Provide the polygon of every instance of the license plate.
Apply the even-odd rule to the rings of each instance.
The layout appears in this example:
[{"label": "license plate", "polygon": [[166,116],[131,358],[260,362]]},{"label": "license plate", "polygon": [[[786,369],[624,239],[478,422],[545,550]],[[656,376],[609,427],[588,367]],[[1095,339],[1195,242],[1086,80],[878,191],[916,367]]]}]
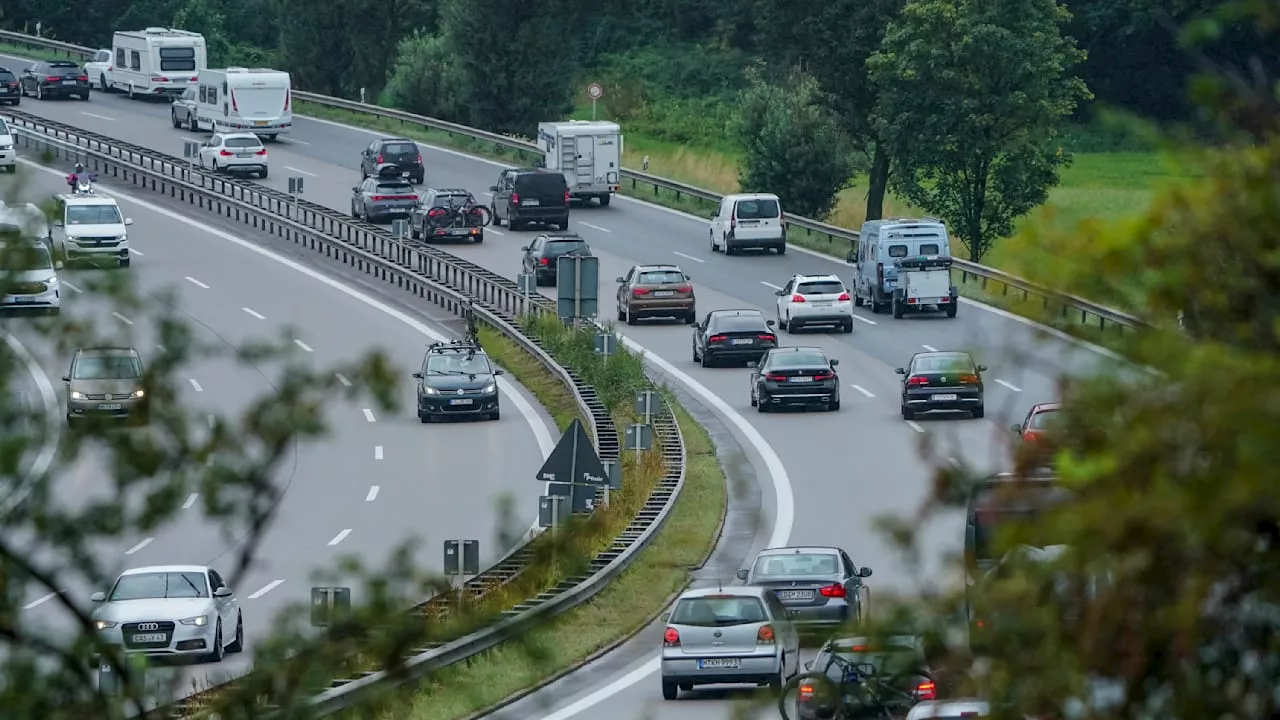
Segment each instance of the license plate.
[{"label": "license plate", "polygon": [[707,659],[698,659],[698,667],[701,669],[737,669],[740,665],[740,660],[737,658],[711,658]]},{"label": "license plate", "polygon": [[32,296],[16,296],[11,298],[12,302],[19,304],[35,303],[36,298]]},{"label": "license plate", "polygon": [[462,235],[469,234],[470,230],[466,228],[454,228],[449,230],[449,234],[454,235]]},{"label": "license plate", "polygon": [[536,206],[540,205],[540,201],[536,199],[525,199],[527,200],[522,200],[520,204],[523,206]]},{"label": "license plate", "polygon": [[266,126],[268,125],[268,121],[256,121],[255,120],[254,125],[258,127]]},{"label": "license plate", "polygon": [[121,410],[122,405],[118,403],[112,403],[110,404],[100,404],[96,407],[100,410]]},{"label": "license plate", "polygon": [[78,81],[74,80],[63,80],[62,83],[64,85],[76,85]]},{"label": "license plate", "polygon": [[918,304],[937,304],[943,302],[943,298],[935,297],[931,297],[927,298],[919,298],[917,301]]},{"label": "license plate", "polygon": [[754,227],[759,225],[759,221],[751,220],[740,220],[739,224],[744,227]]},{"label": "license plate", "polygon": [[811,304],[816,307],[829,307],[833,305],[833,301],[816,301]]},{"label": "license plate", "polygon": [[779,599],[784,601],[793,600],[812,600],[814,593],[810,590],[785,590],[783,591],[777,591],[776,594]]},{"label": "license plate", "polygon": [[450,405],[459,406],[469,405],[473,404],[473,399],[454,399],[450,401]]},{"label": "license plate", "polygon": [[165,633],[142,633],[132,635],[130,640],[134,643],[147,643],[166,642],[167,639]]},{"label": "license plate", "polygon": [[957,395],[953,394],[936,394],[931,396],[931,400],[936,401],[954,401],[957,399]]},{"label": "license plate", "polygon": [[813,378],[805,376],[796,376],[788,379],[788,382],[795,383],[806,383],[813,382]]},{"label": "license plate", "polygon": [[247,159],[252,157],[252,153],[237,153],[236,157],[238,158],[242,158]]},{"label": "license plate", "polygon": [[749,337],[744,339],[733,339],[730,344],[737,345],[748,345],[754,343]]}]

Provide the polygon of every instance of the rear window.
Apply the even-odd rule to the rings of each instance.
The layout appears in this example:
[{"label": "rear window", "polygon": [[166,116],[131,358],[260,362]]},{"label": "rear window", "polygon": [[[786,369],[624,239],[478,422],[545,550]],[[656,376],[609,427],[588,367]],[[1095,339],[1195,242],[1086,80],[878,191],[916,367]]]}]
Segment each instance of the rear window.
[{"label": "rear window", "polygon": [[435,195],[432,203],[432,207],[460,207],[474,204],[474,198],[469,195]]},{"label": "rear window", "polygon": [[798,352],[771,353],[769,364],[770,368],[782,368],[826,366],[830,363],[824,354],[816,351],[800,351]]},{"label": "rear window", "polygon": [[940,254],[940,245],[931,243],[929,244],[924,244],[920,245],[919,253],[917,254],[931,256]]},{"label": "rear window", "polygon": [[710,596],[698,598],[687,598],[680,601],[673,612],[670,620],[672,624],[707,627],[717,627],[758,623],[768,620],[763,604],[759,598],[747,596]]},{"label": "rear window", "polygon": [[1031,416],[1029,423],[1029,429],[1042,429],[1046,427],[1054,421],[1058,412],[1057,410],[1041,410]]},{"label": "rear window", "polygon": [[829,575],[839,572],[840,564],[838,556],[832,553],[797,553],[791,554],[758,557],[753,570],[754,577],[764,579],[771,577],[789,577],[811,575]]},{"label": "rear window", "polygon": [[243,137],[234,137],[225,139],[225,145],[229,147],[261,148],[263,143],[255,137],[253,138]]},{"label": "rear window", "polygon": [[16,80],[16,76],[12,72],[5,70],[0,70],[0,81],[6,81],[11,82]]},{"label": "rear window", "polygon": [[396,182],[389,181],[385,182],[378,182],[376,185],[376,192],[399,194],[409,194],[413,193],[412,186],[406,182]]},{"label": "rear window", "polygon": [[778,218],[780,214],[780,209],[777,201],[770,199],[756,199],[754,200],[742,200],[737,202],[735,212],[737,219],[771,219]]},{"label": "rear window", "polygon": [[891,245],[888,249],[889,257],[896,258],[905,258],[908,254],[908,247],[905,245]]},{"label": "rear window", "polygon": [[685,277],[681,271],[647,271],[640,273],[637,280],[638,284],[652,285],[663,284],[672,284],[685,282]]},{"label": "rear window", "polygon": [[759,315],[740,316],[712,316],[711,327],[716,331],[725,331],[729,332],[742,331],[767,331],[767,326],[763,317]]},{"label": "rear window", "polygon": [[417,146],[412,144],[403,142],[389,143],[382,146],[382,153],[390,155],[416,155],[418,150]]},{"label": "rear window", "polygon": [[160,68],[163,72],[186,71],[196,71],[195,49],[191,47],[159,47]]},{"label": "rear window", "polygon": [[802,295],[840,294],[846,291],[842,283],[838,281],[817,281],[815,282],[806,282],[800,283],[797,287],[797,292]]},{"label": "rear window", "polygon": [[515,189],[519,192],[531,194],[562,195],[568,187],[563,175],[556,173],[530,173],[528,174],[518,175],[515,184]]},{"label": "rear window", "polygon": [[917,372],[966,372],[974,370],[974,364],[968,356],[952,355],[954,356],[918,357],[911,370]]},{"label": "rear window", "polygon": [[79,66],[73,63],[62,61],[52,62],[49,65],[50,69],[63,70],[69,69],[78,70]]},{"label": "rear window", "polygon": [[587,252],[589,249],[585,241],[576,239],[574,240],[550,240],[545,244],[544,253],[548,255],[566,254],[574,251]]}]

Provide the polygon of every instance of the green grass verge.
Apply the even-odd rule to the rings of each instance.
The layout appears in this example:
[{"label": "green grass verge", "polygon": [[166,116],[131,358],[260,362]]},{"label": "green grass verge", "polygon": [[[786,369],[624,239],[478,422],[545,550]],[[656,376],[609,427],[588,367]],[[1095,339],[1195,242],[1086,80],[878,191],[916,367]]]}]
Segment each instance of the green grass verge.
[{"label": "green grass verge", "polygon": [[[679,499],[660,532],[629,568],[589,602],[476,657],[433,674],[427,681],[387,699],[378,716],[387,720],[450,720],[467,717],[571,670],[647,625],[664,607],[668,598],[686,584],[691,570],[701,564],[715,542],[726,505],[726,483],[709,434],[668,395],[685,440],[687,457],[686,480]],[[516,345],[500,335],[481,330],[482,342],[493,359],[505,367],[556,416],[555,408],[571,408],[560,415],[571,419],[574,402],[564,386]]]},{"label": "green grass verge", "polygon": [[[49,61],[70,59],[74,61],[82,63],[82,59],[76,55],[71,55],[44,48],[34,48],[12,43],[0,42],[0,55],[6,55],[35,60],[45,60]],[[22,68],[9,67],[10,70],[18,74]]]}]

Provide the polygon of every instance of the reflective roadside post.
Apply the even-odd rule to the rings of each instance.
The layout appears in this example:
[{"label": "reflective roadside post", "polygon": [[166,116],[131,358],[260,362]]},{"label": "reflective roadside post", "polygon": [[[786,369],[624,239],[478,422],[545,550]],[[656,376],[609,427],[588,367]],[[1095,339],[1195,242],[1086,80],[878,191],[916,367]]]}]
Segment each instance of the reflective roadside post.
[{"label": "reflective roadside post", "polygon": [[189,164],[189,172],[188,179],[190,179],[190,171],[193,171],[199,158],[200,143],[193,140],[184,140],[183,157],[187,159]]},{"label": "reflective roadside post", "polygon": [[288,191],[293,201],[293,215],[295,220],[298,219],[298,207],[300,195],[303,194],[304,180],[302,176],[293,176],[288,178]]},{"label": "reflective roadside post", "polygon": [[452,587],[454,577],[459,579],[457,588],[459,604],[464,600],[463,589],[467,577],[475,577],[480,573],[479,566],[479,541],[472,539],[448,539],[443,542],[443,566],[445,576],[449,578]]},{"label": "reflective roadside post", "polygon": [[409,219],[399,218],[392,221],[391,228],[393,237],[402,242],[408,238],[410,233]]}]

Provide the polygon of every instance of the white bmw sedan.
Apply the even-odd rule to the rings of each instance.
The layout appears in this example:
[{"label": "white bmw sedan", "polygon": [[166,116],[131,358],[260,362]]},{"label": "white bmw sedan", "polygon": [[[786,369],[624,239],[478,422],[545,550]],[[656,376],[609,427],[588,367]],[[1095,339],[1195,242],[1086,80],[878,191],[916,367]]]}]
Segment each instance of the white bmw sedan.
[{"label": "white bmw sedan", "polygon": [[127,570],[117,579],[109,593],[97,592],[90,597],[97,606],[91,615],[104,641],[123,646],[124,652],[158,656],[202,656],[213,663],[222,660],[225,654],[240,652],[244,644],[243,621],[237,599],[218,573],[211,568],[200,566],[155,566]]}]

